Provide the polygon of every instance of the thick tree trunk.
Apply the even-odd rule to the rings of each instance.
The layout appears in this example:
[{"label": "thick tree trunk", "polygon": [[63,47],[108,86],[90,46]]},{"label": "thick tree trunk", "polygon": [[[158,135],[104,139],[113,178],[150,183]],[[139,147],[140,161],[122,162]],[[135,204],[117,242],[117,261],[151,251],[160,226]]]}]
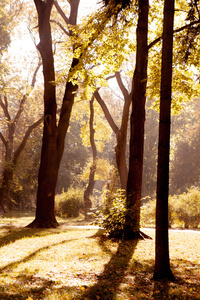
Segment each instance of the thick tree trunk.
[{"label": "thick tree trunk", "polygon": [[127,208],[125,228],[125,238],[138,238],[140,226],[140,206],[142,187],[143,156],[144,142],[144,133],[145,111],[146,93],[147,73],[148,51],[147,39],[148,35],[148,16],[149,4],[148,0],[139,0],[139,15],[136,35],[137,37],[136,65],[133,80],[132,103],[131,126],[130,148],[129,169],[127,187]]},{"label": "thick tree trunk", "polygon": [[42,147],[40,169],[39,167],[38,183],[37,200],[36,217],[34,221],[28,226],[33,227],[54,227],[58,225],[54,213],[54,203],[55,191],[57,180],[58,171],[57,150],[57,133],[58,135],[56,124],[56,95],[55,86],[51,83],[55,81],[54,63],[50,23],[50,15],[54,0],[47,0],[45,3],[38,0],[34,0],[38,14],[39,30],[40,42],[37,47],[42,57],[44,84],[44,123]]},{"label": "thick tree trunk", "polygon": [[[55,217],[55,213],[54,209],[55,205],[55,193],[59,168],[64,149],[65,136],[69,126],[69,121],[76,91],[78,87],[70,82],[66,83],[65,93],[63,99],[58,127],[56,125],[56,102],[55,85],[51,83],[55,81],[54,62],[52,48],[52,44],[50,22],[50,15],[52,6],[55,2],[52,0],[47,0],[45,3],[38,0],[34,0],[38,12],[39,28],[40,42],[38,46],[42,59],[43,65],[44,87],[44,123],[42,149],[40,166],[38,178],[38,186],[36,210],[36,215],[35,220],[27,227],[47,228],[52,227],[56,227],[58,224]],[[79,0],[72,2],[71,7],[70,20],[72,25],[76,22],[77,10],[78,10]],[[72,62],[71,69],[73,69],[78,63],[78,59],[74,58]]]},{"label": "thick tree trunk", "polygon": [[93,193],[94,186],[95,180],[94,180],[97,164],[97,151],[95,143],[94,136],[95,131],[93,127],[94,115],[94,107],[93,109],[94,96],[93,96],[90,102],[90,118],[89,122],[90,128],[90,142],[92,150],[93,156],[93,161],[91,166],[90,169],[89,181],[87,186],[84,192],[84,203],[85,213],[85,217],[87,217],[87,213],[89,208],[91,208],[92,204],[91,199],[90,199]]},{"label": "thick tree trunk", "polygon": [[163,39],[162,54],[161,82],[160,105],[159,139],[158,154],[157,184],[157,194],[156,217],[156,254],[154,276],[154,280],[165,279],[173,280],[174,278],[170,268],[169,252],[168,229],[168,202],[169,180],[169,163],[170,141],[170,127],[171,105],[171,93],[172,71],[173,43],[173,33],[174,11],[174,0],[165,0],[164,9]]}]

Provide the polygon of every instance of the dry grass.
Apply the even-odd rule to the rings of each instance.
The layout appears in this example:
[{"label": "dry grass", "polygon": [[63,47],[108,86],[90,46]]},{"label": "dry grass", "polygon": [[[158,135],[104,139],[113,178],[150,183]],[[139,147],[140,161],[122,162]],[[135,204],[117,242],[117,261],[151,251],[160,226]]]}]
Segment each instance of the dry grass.
[{"label": "dry grass", "polygon": [[120,299],[200,299],[200,249],[199,245],[200,239],[200,231],[170,230],[170,253],[172,270],[177,279],[175,282],[156,282],[152,280],[154,264],[154,247],[155,241],[153,228],[142,230],[154,239],[136,242],[122,242],[110,241],[103,237],[98,229],[93,227],[89,228],[83,226],[73,227],[68,224],[82,224],[80,220],[60,220],[61,225],[58,229],[36,230],[24,228],[33,218],[29,214],[22,218],[16,215],[0,219],[0,299],[32,299],[36,300],[43,299],[99,299],[103,300]]}]

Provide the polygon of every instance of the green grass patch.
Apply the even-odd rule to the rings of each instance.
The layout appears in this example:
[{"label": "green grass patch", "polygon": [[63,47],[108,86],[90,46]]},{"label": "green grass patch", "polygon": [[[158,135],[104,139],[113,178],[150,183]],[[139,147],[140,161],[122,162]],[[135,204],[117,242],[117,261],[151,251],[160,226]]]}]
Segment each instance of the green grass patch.
[{"label": "green grass patch", "polygon": [[200,231],[179,230],[170,230],[170,254],[172,270],[177,279],[175,282],[156,282],[152,280],[154,265],[155,229],[142,229],[145,233],[151,236],[152,240],[144,240],[137,243],[132,241],[120,242],[109,240],[103,236],[101,231],[93,226],[87,227],[83,219],[59,219],[60,227],[55,229],[29,229],[24,227],[33,219],[32,215],[19,215],[10,215],[0,219],[0,299],[31,300],[48,299],[46,300],[87,299],[115,300],[146,299],[200,299],[200,253],[199,249]]}]

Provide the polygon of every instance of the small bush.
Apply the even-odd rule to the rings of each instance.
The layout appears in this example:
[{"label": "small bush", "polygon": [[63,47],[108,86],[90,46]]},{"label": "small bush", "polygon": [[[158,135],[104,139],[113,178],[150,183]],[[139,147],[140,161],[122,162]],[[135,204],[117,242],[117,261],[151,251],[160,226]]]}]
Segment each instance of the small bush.
[{"label": "small bush", "polygon": [[109,237],[116,238],[121,238],[123,237],[125,221],[125,210],[126,212],[125,203],[126,199],[125,198],[125,194],[123,190],[118,190],[117,192],[111,195],[107,195],[106,199],[105,200],[106,206],[99,222],[100,226],[102,226],[106,231],[109,236]]},{"label": "small bush", "polygon": [[[169,227],[174,226],[172,225],[178,226],[182,226],[185,228],[197,228],[200,223],[200,189],[193,187],[187,191],[189,192],[179,195],[169,196],[169,212],[168,216],[169,220]],[[141,222],[142,226],[155,226],[156,200],[151,200],[141,208]]]},{"label": "small bush", "polygon": [[173,196],[171,200],[172,202],[174,214],[174,218],[181,224],[182,223],[185,228],[197,228],[200,223],[200,204],[199,206],[200,200],[200,189],[195,187],[193,187],[187,190],[189,191],[178,196]]},{"label": "small bush", "polygon": [[56,196],[56,214],[60,216],[66,216],[67,218],[74,217],[78,217],[81,209],[83,209],[83,191],[80,189],[69,189],[68,191]]},{"label": "small bush", "polygon": [[141,207],[141,217],[140,215],[141,221],[141,225],[144,226],[155,226],[155,221],[156,205],[156,201],[154,200],[149,200],[148,203],[147,203]]}]

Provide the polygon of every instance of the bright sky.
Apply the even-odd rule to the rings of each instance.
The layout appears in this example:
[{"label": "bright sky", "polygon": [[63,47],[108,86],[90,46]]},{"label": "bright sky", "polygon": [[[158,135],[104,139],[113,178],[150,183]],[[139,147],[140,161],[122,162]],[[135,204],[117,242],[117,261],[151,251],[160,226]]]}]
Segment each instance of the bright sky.
[{"label": "bright sky", "polygon": [[[33,41],[28,30],[27,26],[28,25],[24,22],[19,25],[20,30],[16,31],[16,36],[12,41],[11,45],[9,48],[8,53],[11,58],[12,61],[19,64],[23,70],[22,73],[25,77],[26,76],[30,69],[32,61],[37,54],[36,53],[36,49]],[[100,0],[80,0],[78,15],[79,19],[83,18],[96,9]],[[26,71],[25,73],[24,64],[24,56],[26,57],[27,65],[26,63],[26,68],[27,72]],[[62,3],[62,1],[59,2]]]}]

